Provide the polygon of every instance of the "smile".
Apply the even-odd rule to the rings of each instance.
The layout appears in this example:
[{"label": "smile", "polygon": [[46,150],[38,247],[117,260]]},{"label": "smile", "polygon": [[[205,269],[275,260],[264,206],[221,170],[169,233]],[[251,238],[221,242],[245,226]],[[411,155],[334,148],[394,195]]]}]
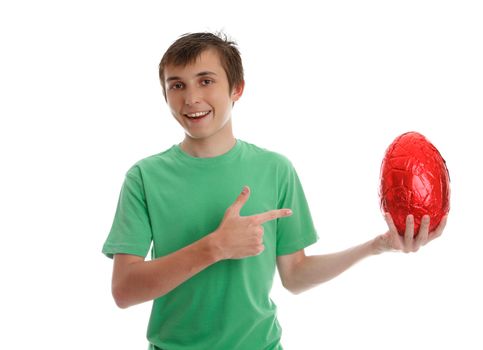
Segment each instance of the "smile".
[{"label": "smile", "polygon": [[200,112],[185,114],[184,115],[188,117],[193,119],[200,118],[204,117],[210,113],[212,111],[203,111],[205,112]]}]

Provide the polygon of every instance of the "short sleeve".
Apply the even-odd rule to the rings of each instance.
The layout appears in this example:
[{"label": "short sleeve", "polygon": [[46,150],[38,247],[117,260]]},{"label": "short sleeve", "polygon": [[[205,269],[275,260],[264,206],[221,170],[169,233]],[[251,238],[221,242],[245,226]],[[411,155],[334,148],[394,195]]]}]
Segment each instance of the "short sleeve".
[{"label": "short sleeve", "polygon": [[114,254],[130,254],[145,257],[147,254],[151,245],[152,237],[152,233],[141,174],[138,168],[134,165],[126,174],[121,190],[115,215],[110,232],[103,246],[102,252],[108,257],[112,258]]},{"label": "short sleeve", "polygon": [[277,219],[277,255],[284,255],[293,253],[310,245],[316,242],[319,238],[313,223],[308,203],[305,196],[302,186],[297,173],[291,162],[287,158],[284,167],[280,170],[279,183],[279,199],[278,208],[290,208],[294,214],[288,217]]}]

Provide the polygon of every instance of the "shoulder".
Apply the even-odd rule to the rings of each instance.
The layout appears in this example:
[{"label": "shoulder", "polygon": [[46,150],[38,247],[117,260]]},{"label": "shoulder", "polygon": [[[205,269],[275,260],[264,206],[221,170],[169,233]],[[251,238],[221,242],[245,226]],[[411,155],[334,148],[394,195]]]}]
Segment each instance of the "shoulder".
[{"label": "shoulder", "polygon": [[137,161],[130,167],[126,173],[126,177],[141,179],[143,175],[155,171],[161,167],[165,166],[169,166],[173,159],[173,150],[175,146],[173,146],[161,152],[143,158]]},{"label": "shoulder", "polygon": [[293,168],[293,164],[286,156],[281,153],[265,148],[256,145],[245,141],[241,141],[245,149],[245,153],[250,157],[258,161],[263,162],[263,164],[285,168]]}]

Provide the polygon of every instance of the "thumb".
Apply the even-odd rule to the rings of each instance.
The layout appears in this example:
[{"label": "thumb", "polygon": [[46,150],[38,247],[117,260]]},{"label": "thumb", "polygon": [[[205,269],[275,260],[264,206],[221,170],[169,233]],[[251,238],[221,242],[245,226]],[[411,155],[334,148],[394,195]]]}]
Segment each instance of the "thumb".
[{"label": "thumb", "polygon": [[243,190],[240,195],[236,198],[235,202],[231,205],[232,210],[238,214],[243,206],[247,201],[250,195],[250,189],[248,186],[244,186]]}]

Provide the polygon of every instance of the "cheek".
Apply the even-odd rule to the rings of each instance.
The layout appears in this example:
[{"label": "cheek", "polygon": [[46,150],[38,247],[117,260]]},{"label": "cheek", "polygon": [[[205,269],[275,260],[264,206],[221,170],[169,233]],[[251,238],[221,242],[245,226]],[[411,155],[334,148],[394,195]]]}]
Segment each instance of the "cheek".
[{"label": "cheek", "polygon": [[220,99],[221,96],[220,95],[217,91],[216,89],[210,89],[206,91],[205,90],[203,96],[204,100],[210,104],[217,104]]},{"label": "cheek", "polygon": [[167,96],[166,102],[167,102],[169,108],[173,111],[177,111],[179,108],[180,103],[178,98],[171,96]]},{"label": "cheek", "polygon": [[233,103],[231,99],[229,94],[224,90],[222,91],[219,90],[215,91],[211,91],[205,94],[205,101],[211,105],[214,108],[218,110],[218,112],[223,111],[227,111],[231,110],[232,103]]}]

